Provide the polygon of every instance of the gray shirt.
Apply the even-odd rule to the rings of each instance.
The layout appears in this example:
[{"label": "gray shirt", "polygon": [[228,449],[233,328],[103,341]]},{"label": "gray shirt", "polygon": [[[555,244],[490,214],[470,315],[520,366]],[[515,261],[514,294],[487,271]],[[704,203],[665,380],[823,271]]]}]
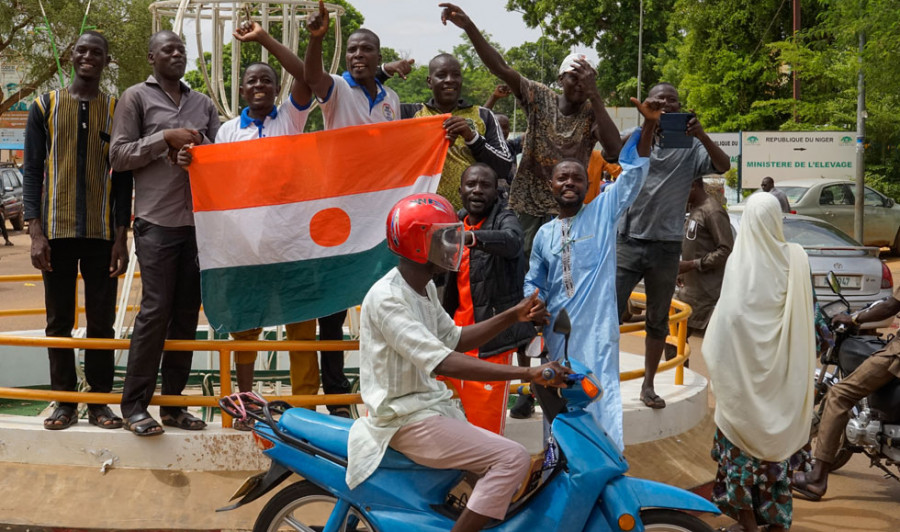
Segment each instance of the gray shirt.
[{"label": "gray shirt", "polygon": [[175,128],[195,129],[203,135],[203,144],[212,143],[221,124],[215,106],[211,99],[181,83],[182,95],[178,106],[151,75],[145,82],[132,86],[124,92],[117,105],[112,131],[110,154],[113,168],[118,171],[133,170],[135,195],[134,216],[158,225],[169,227],[194,226],[192,203],[188,173],[182,168],[171,163],[167,157],[169,148],[163,136],[164,130]]},{"label": "gray shirt", "polygon": [[768,192],[777,198],[780,204],[783,213],[789,213],[791,209],[788,199],[785,193],[778,189],[774,187]]},{"label": "gray shirt", "polygon": [[651,151],[649,171],[638,197],[620,220],[618,230],[620,235],[643,240],[668,241],[681,242],[687,200],[692,182],[696,177],[715,172],[710,158],[705,148],[700,141],[694,138],[692,147],[681,149],[662,149],[655,143]]}]

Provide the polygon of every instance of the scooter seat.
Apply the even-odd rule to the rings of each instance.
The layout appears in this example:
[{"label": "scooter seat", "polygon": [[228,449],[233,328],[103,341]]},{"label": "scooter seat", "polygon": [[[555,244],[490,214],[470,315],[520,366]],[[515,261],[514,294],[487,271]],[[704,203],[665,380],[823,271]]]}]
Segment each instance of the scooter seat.
[{"label": "scooter seat", "polygon": [[[286,411],[281,417],[278,423],[281,428],[293,437],[297,438],[339,457],[346,459],[347,454],[349,430],[353,423],[351,419],[319,413],[303,408],[293,408]],[[426,468],[411,461],[404,455],[388,447],[379,467],[391,469],[407,469]]]}]

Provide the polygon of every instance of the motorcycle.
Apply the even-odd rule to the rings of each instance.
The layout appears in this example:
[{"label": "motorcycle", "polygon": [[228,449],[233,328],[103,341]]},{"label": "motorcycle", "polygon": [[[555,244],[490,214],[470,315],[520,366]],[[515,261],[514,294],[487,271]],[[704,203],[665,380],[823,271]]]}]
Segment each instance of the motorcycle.
[{"label": "motorcycle", "polygon": [[[871,466],[883,470],[886,476],[900,481],[899,477],[888,466],[896,466],[900,471],[900,379],[895,379],[861,401],[854,407],[842,438],[840,449],[830,469],[834,471],[844,466],[855,453],[865,454],[871,461]],[[835,343],[820,352],[821,368],[816,371],[815,403],[811,438],[816,436],[824,407],[824,399],[828,391],[843,378],[850,374],[874,353],[883,349],[889,340],[873,335],[861,335],[857,329],[850,329],[842,324],[832,327]],[[829,321],[838,314],[849,311],[849,303],[842,297],[840,284],[834,272],[828,272],[827,277],[829,287],[840,298],[822,307],[822,312]]]},{"label": "motorcycle", "polygon": [[[433,469],[418,465],[389,447],[376,473],[351,491],[345,483],[348,432],[353,421],[275,402],[268,403],[253,394],[243,393],[221,399],[220,405],[231,416],[257,420],[252,433],[258,447],[273,461],[268,471],[247,479],[231,500],[241,499],[219,511],[231,510],[260,498],[295,473],[304,479],[282,489],[263,507],[252,530],[257,532],[287,529],[310,531],[425,532],[450,530],[466,504],[468,476],[462,471]],[[543,461],[538,459],[502,521],[494,521],[485,529],[499,532],[529,530],[556,531],[656,531],[711,532],[711,528],[689,512],[720,513],[711,502],[689,492],[657,482],[624,476],[629,467],[623,455],[584,408],[603,394],[599,381],[584,365],[568,360],[569,317],[562,311],[553,329],[565,336],[565,363],[578,373],[567,376],[566,387],[543,390],[545,411],[553,412],[551,435]]]}]

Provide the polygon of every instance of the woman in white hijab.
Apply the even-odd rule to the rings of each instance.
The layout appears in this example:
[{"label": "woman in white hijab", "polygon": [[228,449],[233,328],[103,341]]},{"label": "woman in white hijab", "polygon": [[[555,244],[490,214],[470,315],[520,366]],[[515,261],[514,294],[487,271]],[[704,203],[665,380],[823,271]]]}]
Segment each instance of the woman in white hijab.
[{"label": "woman in white hijab", "polygon": [[800,245],[787,243],[784,237],[781,207],[777,199],[770,194],[758,193],[748,198],[733,251],[726,265],[721,296],[709,324],[701,351],[709,369],[712,390],[716,398],[715,419],[717,429],[712,455],[719,465],[712,498],[723,512],[738,521],[731,530],[756,531],[758,525],[768,525],[769,532],[790,529],[792,513],[790,481],[792,468],[806,459],[803,447],[807,444],[813,408],[813,375],[815,367],[814,320],[814,303],[807,255]]}]

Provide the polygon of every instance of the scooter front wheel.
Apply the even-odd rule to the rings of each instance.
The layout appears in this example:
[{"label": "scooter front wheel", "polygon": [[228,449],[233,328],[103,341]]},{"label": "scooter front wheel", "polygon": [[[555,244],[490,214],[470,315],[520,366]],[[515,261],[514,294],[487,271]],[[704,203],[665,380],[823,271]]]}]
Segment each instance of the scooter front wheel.
[{"label": "scooter front wheel", "polygon": [[646,531],[651,532],[713,532],[712,528],[697,517],[680,511],[660,509],[652,509],[641,512],[640,516]]},{"label": "scooter front wheel", "polygon": [[[323,530],[334,509],[337,499],[326,491],[307,481],[301,481],[290,485],[278,492],[264,507],[257,519],[253,529],[254,532],[305,531],[318,532]],[[342,532],[375,532],[375,530],[357,510],[351,507],[346,515],[342,517],[342,524],[338,530]]]}]

